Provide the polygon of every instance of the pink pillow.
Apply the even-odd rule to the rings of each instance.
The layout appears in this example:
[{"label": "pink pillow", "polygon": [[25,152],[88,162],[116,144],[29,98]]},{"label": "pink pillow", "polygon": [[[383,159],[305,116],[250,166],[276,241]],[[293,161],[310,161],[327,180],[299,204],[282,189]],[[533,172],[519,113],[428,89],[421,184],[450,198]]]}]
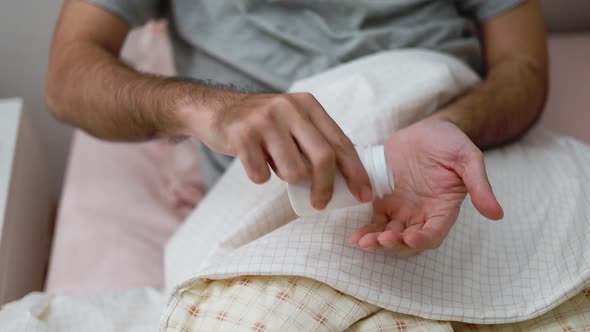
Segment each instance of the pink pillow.
[{"label": "pink pillow", "polygon": [[[164,140],[140,144],[118,144],[103,142],[77,131],[75,135],[56,227],[46,289],[52,293],[83,293],[137,287],[161,287],[163,283],[163,248],[168,239],[202,196],[198,163],[186,163],[186,157],[198,155],[195,142],[186,142],[173,146]],[[177,164],[179,154],[182,160]]]},{"label": "pink pillow", "polygon": [[590,143],[590,33],[575,35],[554,35],[549,40],[550,62],[550,91],[545,113],[540,121],[546,127]]},{"label": "pink pillow", "polygon": [[[53,293],[83,293],[134,287],[161,287],[163,283],[163,247],[179,224],[196,205],[204,193],[198,160],[198,142],[188,141],[173,145],[165,141],[156,141],[142,144],[119,144],[100,141],[77,130],[74,137],[55,233],[46,290]],[[167,75],[174,73],[169,42],[167,38],[165,22],[147,24],[143,29],[132,32],[123,51],[123,57],[141,70]]]}]

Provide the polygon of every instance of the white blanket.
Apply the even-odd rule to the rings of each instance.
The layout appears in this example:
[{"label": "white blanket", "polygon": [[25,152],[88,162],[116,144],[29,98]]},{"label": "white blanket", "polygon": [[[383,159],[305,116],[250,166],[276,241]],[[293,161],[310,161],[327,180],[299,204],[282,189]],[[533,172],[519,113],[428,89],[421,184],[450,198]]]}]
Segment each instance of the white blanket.
[{"label": "white blanket", "polygon": [[[172,302],[176,301],[176,294],[195,278],[227,278],[238,275],[297,275],[316,279],[357,298],[393,311],[434,319],[486,323],[500,323],[524,320],[544,313],[578,292],[590,276],[590,168],[590,148],[573,140],[535,128],[520,142],[485,153],[488,171],[496,194],[505,210],[505,219],[499,223],[488,221],[477,213],[469,199],[465,201],[458,221],[442,246],[415,257],[405,258],[382,252],[365,252],[350,245],[348,238],[355,229],[370,222],[371,205],[328,212],[314,217],[297,218],[289,206],[285,184],[275,177],[263,186],[252,185],[238,161],[233,165],[168,244],[166,255],[166,285],[173,291]],[[397,128],[404,126],[436,109],[477,82],[477,76],[460,62],[442,55],[424,51],[394,51],[359,60],[296,84],[292,91],[311,91],[355,144],[372,144],[382,142]]]},{"label": "white blanket", "polygon": [[104,332],[113,331],[140,332],[157,331],[160,316],[164,303],[164,297],[161,292],[151,289],[133,289],[101,294],[69,296],[57,296],[41,293],[32,293],[20,300],[6,305],[0,311],[0,332]]}]

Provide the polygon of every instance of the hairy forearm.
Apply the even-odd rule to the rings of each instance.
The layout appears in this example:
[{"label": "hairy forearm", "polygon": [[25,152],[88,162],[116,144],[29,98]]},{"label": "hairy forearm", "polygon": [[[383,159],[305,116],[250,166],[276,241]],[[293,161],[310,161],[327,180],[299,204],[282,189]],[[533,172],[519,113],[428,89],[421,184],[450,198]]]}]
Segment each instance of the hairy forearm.
[{"label": "hairy forearm", "polygon": [[131,141],[148,139],[160,136],[178,136],[191,135],[186,119],[182,113],[183,105],[190,105],[191,111],[197,106],[205,107],[205,95],[212,93],[212,89],[188,82],[142,74],[126,66],[107,50],[87,42],[72,42],[55,48],[49,69],[47,87],[47,98],[50,109],[60,119],[82,129],[95,136],[103,139]]},{"label": "hairy forearm", "polygon": [[534,124],[543,110],[547,92],[547,79],[544,68],[533,61],[522,59],[506,59],[492,67],[483,81],[470,92],[448,105],[438,112],[431,116],[432,118],[446,120],[454,123],[468,135],[477,146],[483,149],[510,141],[518,137]]}]

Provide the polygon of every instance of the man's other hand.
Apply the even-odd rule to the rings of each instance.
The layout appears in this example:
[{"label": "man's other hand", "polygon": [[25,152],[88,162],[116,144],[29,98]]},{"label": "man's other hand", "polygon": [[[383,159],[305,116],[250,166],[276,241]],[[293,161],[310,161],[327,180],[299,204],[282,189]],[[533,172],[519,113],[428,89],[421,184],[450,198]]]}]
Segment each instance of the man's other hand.
[{"label": "man's other hand", "polygon": [[371,250],[379,248],[392,251],[403,256],[412,255],[424,250],[436,248],[440,246],[458,217],[460,207],[468,192],[476,209],[487,218],[497,220],[503,218],[503,211],[492,191],[485,169],[483,154],[460,129],[450,122],[428,119],[396,132],[386,143],[386,154],[393,173],[395,185],[394,193],[374,202],[374,214],[372,223],[357,230],[351,237],[351,241],[364,249]]}]

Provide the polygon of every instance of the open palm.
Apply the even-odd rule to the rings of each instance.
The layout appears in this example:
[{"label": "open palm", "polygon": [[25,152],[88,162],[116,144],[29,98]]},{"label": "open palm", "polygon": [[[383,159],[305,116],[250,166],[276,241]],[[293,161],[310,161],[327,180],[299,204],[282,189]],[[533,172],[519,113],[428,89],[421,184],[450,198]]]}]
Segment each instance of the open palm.
[{"label": "open palm", "polygon": [[372,223],[357,230],[351,237],[351,241],[362,248],[371,250],[378,248],[387,249],[402,255],[411,255],[427,249],[433,249],[440,246],[458,217],[460,207],[467,194],[471,195],[472,202],[479,212],[486,217],[495,220],[502,218],[503,212],[493,193],[487,177],[482,153],[460,129],[450,122],[430,120],[425,120],[397,132],[388,139],[385,145],[386,155],[394,177],[395,189],[393,193],[375,201]]}]

